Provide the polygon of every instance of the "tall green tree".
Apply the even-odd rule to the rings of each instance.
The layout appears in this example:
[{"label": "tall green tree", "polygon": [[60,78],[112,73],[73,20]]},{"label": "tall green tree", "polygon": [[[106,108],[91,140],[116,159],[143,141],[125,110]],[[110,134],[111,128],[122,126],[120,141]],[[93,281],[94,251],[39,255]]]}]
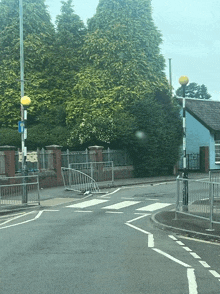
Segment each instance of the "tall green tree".
[{"label": "tall green tree", "polygon": [[[78,75],[78,82],[74,89],[73,96],[67,101],[67,118],[70,125],[75,126],[76,130],[81,130],[78,136],[74,130],[72,138],[75,141],[85,142],[89,139],[102,138],[103,141],[108,142],[122,136],[124,130],[124,136],[132,132],[131,123],[129,119],[130,115],[126,107],[131,104],[136,100],[145,99],[149,96],[154,95],[158,88],[162,88],[166,89],[169,87],[163,71],[164,67],[164,59],[160,52],[159,46],[161,42],[161,35],[155,26],[151,14],[151,2],[147,0],[100,0],[95,16],[88,21],[88,31],[83,48],[84,66]],[[122,113],[124,114],[122,123],[122,117]]]},{"label": "tall green tree", "polygon": [[56,67],[57,87],[62,92],[63,100],[64,101],[72,94],[72,90],[76,82],[76,75],[79,71],[82,66],[82,62],[81,51],[83,45],[86,32],[85,26],[83,22],[80,18],[74,11],[73,0],[68,0],[66,1],[61,1],[62,4],[61,9],[61,14],[57,16],[56,21],[56,41],[55,45],[56,51],[55,50],[56,58]]},{"label": "tall green tree", "polygon": [[[190,98],[201,99],[210,99],[211,97],[211,96],[208,92],[207,88],[204,84],[200,85],[197,85],[199,84],[193,82],[187,85],[185,91],[185,96]],[[178,96],[182,96],[183,92],[182,87],[179,87],[176,92],[177,97]]]},{"label": "tall green tree", "polygon": [[[50,105],[52,99],[49,94],[49,89],[54,87],[54,80],[51,76],[50,59],[55,36],[54,26],[51,22],[44,0],[23,0],[24,24],[24,43],[25,65],[25,79],[28,83],[25,83],[25,94],[31,97],[32,103],[29,110],[30,116],[29,121],[34,120],[42,107]],[[0,3],[0,88],[0,100],[1,104],[0,115],[0,126],[9,127],[15,127],[20,117],[20,46],[19,23],[19,0],[2,0]]]}]

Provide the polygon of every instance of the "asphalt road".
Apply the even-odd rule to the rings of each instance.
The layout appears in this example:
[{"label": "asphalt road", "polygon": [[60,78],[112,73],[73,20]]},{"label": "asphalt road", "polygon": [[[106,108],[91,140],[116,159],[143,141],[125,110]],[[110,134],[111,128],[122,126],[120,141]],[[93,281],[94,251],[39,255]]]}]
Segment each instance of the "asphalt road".
[{"label": "asphalt road", "polygon": [[0,294],[60,293],[85,294],[89,293],[98,294],[138,294],[142,293],[153,294],[195,294],[220,293],[220,267],[219,263],[220,253],[220,245],[186,238],[156,228],[150,220],[150,215],[162,209],[170,209],[175,202],[175,183],[124,188],[113,190],[107,195],[101,195],[74,202],[57,205],[44,210],[7,216],[0,219],[1,248],[0,253]]}]

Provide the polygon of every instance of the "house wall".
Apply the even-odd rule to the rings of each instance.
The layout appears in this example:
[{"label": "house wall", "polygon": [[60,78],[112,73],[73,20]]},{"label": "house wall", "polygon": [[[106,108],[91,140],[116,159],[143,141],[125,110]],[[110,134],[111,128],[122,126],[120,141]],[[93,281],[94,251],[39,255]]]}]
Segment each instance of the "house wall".
[{"label": "house wall", "polygon": [[187,112],[186,113],[186,148],[187,154],[195,153],[199,153],[200,151],[200,147],[205,146],[210,146],[210,133],[208,129],[206,128],[198,121],[191,115]]},{"label": "house wall", "polygon": [[210,136],[210,145],[209,149],[210,163],[210,169],[220,169],[220,164],[215,164],[215,146],[214,133],[211,133]]}]

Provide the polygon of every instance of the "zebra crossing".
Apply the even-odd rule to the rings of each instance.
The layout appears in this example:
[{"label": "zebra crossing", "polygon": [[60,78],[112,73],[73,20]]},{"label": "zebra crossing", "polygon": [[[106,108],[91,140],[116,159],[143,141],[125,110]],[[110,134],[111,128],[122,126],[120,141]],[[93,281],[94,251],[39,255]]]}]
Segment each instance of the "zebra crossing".
[{"label": "zebra crossing", "polygon": [[[74,204],[72,204],[65,207],[68,208],[81,209],[83,212],[83,209],[87,208],[100,209],[108,211],[124,211],[126,208],[133,207],[135,211],[144,213],[147,212],[152,212],[169,206],[173,204],[171,203],[166,203],[158,202],[151,204],[146,205],[146,201],[121,201],[108,205],[107,206],[107,202],[111,202],[110,200],[104,199],[93,199]],[[144,206],[140,206],[144,204]]]}]

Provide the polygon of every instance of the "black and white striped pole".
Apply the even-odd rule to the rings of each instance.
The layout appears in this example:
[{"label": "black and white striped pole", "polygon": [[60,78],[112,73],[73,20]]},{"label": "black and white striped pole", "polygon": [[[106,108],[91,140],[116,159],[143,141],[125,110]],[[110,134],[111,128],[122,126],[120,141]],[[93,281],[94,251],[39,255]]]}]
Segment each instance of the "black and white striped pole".
[{"label": "black and white striped pole", "polygon": [[[183,211],[188,211],[188,182],[186,179],[188,179],[187,167],[186,152],[186,119],[185,100],[185,94],[186,86],[189,82],[189,80],[187,76],[181,76],[179,79],[179,83],[181,84],[183,92],[182,98],[183,118]],[[185,179],[185,182],[184,180]]]},{"label": "black and white striped pole", "polygon": [[26,164],[27,152],[27,148],[25,145],[25,141],[27,138],[27,107],[31,104],[31,100],[29,97],[25,96],[24,95],[21,99],[21,121],[23,128],[21,133],[22,153],[22,173],[24,186],[23,193],[22,203],[27,203],[27,191],[25,183],[26,183],[25,177],[28,175],[27,162]]}]

